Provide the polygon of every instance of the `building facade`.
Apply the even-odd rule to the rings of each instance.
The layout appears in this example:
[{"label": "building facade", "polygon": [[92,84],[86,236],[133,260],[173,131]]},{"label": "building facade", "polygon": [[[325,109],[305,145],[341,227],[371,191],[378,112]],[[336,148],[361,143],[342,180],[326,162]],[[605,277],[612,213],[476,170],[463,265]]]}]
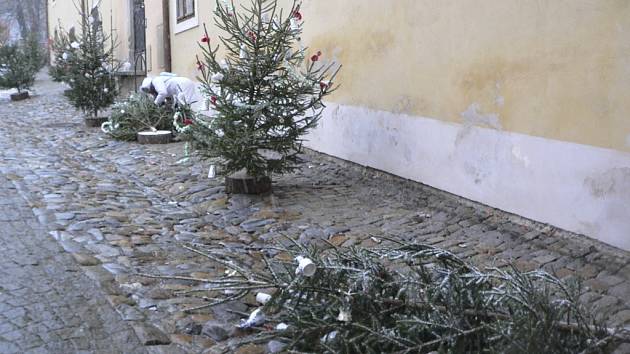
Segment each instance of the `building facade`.
[{"label": "building facade", "polygon": [[[345,64],[338,81],[343,85],[331,98],[320,125],[308,138],[308,148],[417,181],[500,209],[586,235],[624,249],[630,249],[630,2],[623,0],[546,0],[530,1],[508,0],[346,0],[304,0],[302,10],[305,22],[304,40],[313,51],[322,50],[324,57]],[[214,0],[145,0],[147,73],[152,76],[168,70],[193,79],[196,75],[195,55],[206,22],[211,38],[219,36],[213,22]],[[102,0],[103,14],[110,12],[118,39],[132,38],[134,0]],[[73,22],[68,0],[49,0],[49,24]],[[120,58],[130,60],[131,41],[117,49]]]}]

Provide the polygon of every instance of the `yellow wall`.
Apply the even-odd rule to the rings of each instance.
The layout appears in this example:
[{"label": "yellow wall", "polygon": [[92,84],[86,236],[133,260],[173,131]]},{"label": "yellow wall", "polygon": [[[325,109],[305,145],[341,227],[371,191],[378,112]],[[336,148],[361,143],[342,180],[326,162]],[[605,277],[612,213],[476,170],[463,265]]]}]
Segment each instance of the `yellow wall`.
[{"label": "yellow wall", "polygon": [[[123,62],[130,61],[130,50],[131,20],[129,14],[130,9],[129,4],[130,0],[101,0],[100,10],[103,22],[104,32],[108,35],[112,35],[117,42],[115,50],[115,55],[117,59]],[[77,33],[80,33],[81,26],[79,12],[75,4],[80,8],[81,0],[48,0],[49,16],[49,33],[54,33],[54,30],[60,25],[67,31],[71,26],[75,26]],[[88,0],[89,9],[97,0]]]},{"label": "yellow wall", "polygon": [[147,73],[149,75],[157,75],[165,69],[163,60],[158,57],[164,53],[159,51],[163,44],[159,41],[163,38],[158,32],[158,26],[163,24],[162,0],[145,0],[145,4],[147,23],[146,42],[147,40],[147,64],[150,69]]},{"label": "yellow wall", "polygon": [[[362,0],[305,0],[302,11],[305,19],[305,41],[312,48],[320,49],[328,56],[334,55],[345,65],[339,80],[343,86],[331,100],[339,103],[428,117],[454,122],[462,122],[461,113],[476,103],[480,114],[498,114],[501,129],[537,136],[629,151],[630,121],[630,1],[623,0]],[[194,77],[196,73],[193,53],[199,53],[196,42],[202,34],[200,27],[173,36],[173,70],[179,74]],[[213,1],[200,1],[200,22],[212,23]]]}]

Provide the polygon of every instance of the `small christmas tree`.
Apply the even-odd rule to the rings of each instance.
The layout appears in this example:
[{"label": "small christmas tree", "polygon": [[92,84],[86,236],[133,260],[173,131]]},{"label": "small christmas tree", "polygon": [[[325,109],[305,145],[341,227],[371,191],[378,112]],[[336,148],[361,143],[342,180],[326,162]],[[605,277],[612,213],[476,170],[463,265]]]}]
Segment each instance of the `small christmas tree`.
[{"label": "small christmas tree", "polygon": [[69,45],[75,52],[67,58],[68,68],[68,82],[71,88],[65,93],[73,105],[96,120],[100,111],[113,103],[117,94],[117,90],[113,73],[118,66],[113,57],[114,44],[110,45],[110,38],[103,31],[102,25],[98,13],[98,7],[94,7],[90,14],[81,13],[83,24],[81,33],[76,40]]},{"label": "small christmas tree", "polygon": [[36,72],[39,72],[47,63],[48,57],[47,52],[40,41],[39,35],[35,33],[30,33],[24,40],[24,47],[27,54],[28,52],[28,59]]},{"label": "small christmas tree", "polygon": [[53,80],[57,82],[67,82],[69,78],[69,68],[70,70],[69,61],[70,57],[74,55],[75,49],[71,48],[71,43],[76,41],[74,34],[74,29],[71,29],[70,32],[66,32],[60,25],[55,30],[51,45],[53,56],[53,63],[49,69],[49,73]]},{"label": "small christmas tree", "polygon": [[7,88],[13,88],[17,89],[18,93],[11,96],[12,100],[20,100],[28,97],[28,92],[23,90],[28,90],[33,84],[35,80],[35,76],[39,68],[37,67],[32,59],[31,47],[25,43],[20,44],[6,44],[0,47],[0,63],[2,63],[2,71],[0,74],[0,87]]},{"label": "small christmas tree", "polygon": [[235,12],[232,5],[217,0],[215,15],[216,26],[228,34],[220,38],[225,54],[225,60],[218,59],[219,47],[209,38],[207,30],[202,40],[203,60],[197,60],[203,89],[208,96],[215,112],[212,121],[197,117],[190,131],[196,146],[206,157],[220,157],[223,174],[237,173],[270,186],[269,174],[291,172],[301,160],[299,156],[302,149],[302,137],[318,123],[323,109],[322,98],[334,91],[333,80],[340,68],[333,62],[324,62],[321,52],[315,51],[305,61],[307,50],[301,45],[300,38],[302,31],[300,3],[295,1],[285,17],[276,0],[253,0],[250,8],[246,8],[240,13]]}]

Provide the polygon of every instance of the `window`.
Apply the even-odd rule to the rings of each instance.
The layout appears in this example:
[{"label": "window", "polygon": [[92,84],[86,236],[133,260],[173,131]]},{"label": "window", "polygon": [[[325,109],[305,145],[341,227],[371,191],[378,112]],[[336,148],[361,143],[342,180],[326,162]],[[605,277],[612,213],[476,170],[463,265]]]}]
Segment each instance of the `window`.
[{"label": "window", "polygon": [[171,28],[172,28],[174,34],[178,34],[196,27],[199,25],[198,5],[199,6],[198,0],[169,0]]},{"label": "window", "polygon": [[176,5],[177,23],[180,23],[194,17],[195,15],[195,0],[176,0]]}]

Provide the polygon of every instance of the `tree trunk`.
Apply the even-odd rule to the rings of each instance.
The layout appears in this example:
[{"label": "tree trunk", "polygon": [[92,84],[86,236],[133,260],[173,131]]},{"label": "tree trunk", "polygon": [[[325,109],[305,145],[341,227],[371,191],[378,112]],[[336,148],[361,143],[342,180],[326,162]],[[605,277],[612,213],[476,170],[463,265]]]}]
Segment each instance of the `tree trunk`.
[{"label": "tree trunk", "polygon": [[103,123],[109,120],[105,117],[85,117],[85,120],[86,126],[91,127],[96,127],[100,128]]},{"label": "tree trunk", "polygon": [[172,138],[172,132],[163,130],[162,131],[158,130],[159,131],[149,131],[141,132],[137,133],[137,141],[142,144],[166,144],[171,142]]},{"label": "tree trunk", "polygon": [[225,183],[226,193],[233,194],[263,194],[271,192],[272,186],[272,182],[269,176],[254,177],[250,176],[243,172],[238,172],[225,177]]}]

